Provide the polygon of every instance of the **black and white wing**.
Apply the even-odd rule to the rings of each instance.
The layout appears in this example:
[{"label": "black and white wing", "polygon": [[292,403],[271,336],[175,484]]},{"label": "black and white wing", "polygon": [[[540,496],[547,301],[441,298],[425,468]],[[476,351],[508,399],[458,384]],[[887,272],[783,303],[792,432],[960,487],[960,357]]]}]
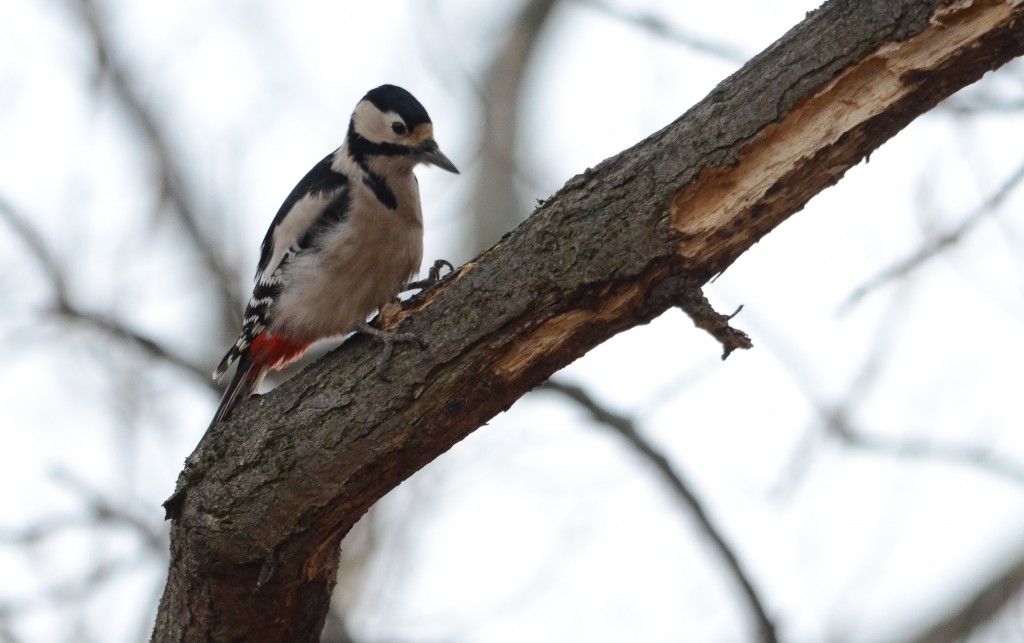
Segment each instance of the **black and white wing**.
[{"label": "black and white wing", "polygon": [[284,268],[292,257],[310,247],[320,232],[345,218],[351,199],[348,177],[333,168],[336,155],[341,151],[336,151],[320,161],[298,182],[279,209],[262,243],[254,290],[245,310],[242,330],[236,342],[226,354],[213,374],[214,379],[220,379],[231,366],[249,347],[255,338],[270,326],[273,306],[284,285]]}]

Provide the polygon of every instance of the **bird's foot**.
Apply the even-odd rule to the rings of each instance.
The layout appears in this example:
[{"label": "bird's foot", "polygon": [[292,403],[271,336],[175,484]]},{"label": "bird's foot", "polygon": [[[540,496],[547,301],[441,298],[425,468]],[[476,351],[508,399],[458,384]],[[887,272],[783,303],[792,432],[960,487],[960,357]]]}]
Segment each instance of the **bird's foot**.
[{"label": "bird's foot", "polygon": [[395,343],[414,343],[422,349],[425,345],[414,333],[400,333],[383,331],[372,326],[365,321],[357,323],[353,330],[369,335],[376,341],[383,343],[384,347],[377,360],[375,371],[376,376],[385,381],[390,381],[385,372],[393,354]]}]

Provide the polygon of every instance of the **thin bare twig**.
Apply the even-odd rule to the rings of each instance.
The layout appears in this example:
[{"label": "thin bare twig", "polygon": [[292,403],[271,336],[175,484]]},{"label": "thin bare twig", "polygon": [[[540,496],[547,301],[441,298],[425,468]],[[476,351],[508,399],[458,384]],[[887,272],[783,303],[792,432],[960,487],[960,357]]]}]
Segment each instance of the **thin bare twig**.
[{"label": "thin bare twig", "polygon": [[28,222],[28,218],[0,195],[0,216],[23,242],[44,272],[54,292],[53,314],[61,320],[78,324],[141,350],[149,356],[165,362],[196,378],[205,385],[217,390],[217,386],[210,378],[206,370],[167,349],[154,340],[128,328],[117,320],[78,308],[70,300],[62,268],[39,233]]},{"label": "thin bare twig", "polygon": [[956,116],[987,116],[993,114],[1004,114],[1024,111],[1024,99],[1016,98],[1015,99],[953,100],[947,101],[939,105],[936,110]]},{"label": "thin bare twig", "polygon": [[[138,537],[145,550],[144,554],[130,558],[120,554],[112,558],[90,558],[88,568],[74,578],[68,577],[36,593],[14,601],[0,602],[0,622],[9,615],[23,616],[32,611],[45,609],[52,605],[79,604],[95,595],[102,585],[110,583],[155,560],[166,560],[168,545],[168,535],[162,524],[145,518],[146,512],[133,512],[124,504],[115,504],[103,493],[68,471],[58,470],[55,474],[56,481],[80,499],[85,509],[65,515],[41,519],[34,524],[16,529],[0,526],[0,544],[16,547],[32,547],[66,535],[70,530],[97,531],[104,529],[126,531]],[[149,605],[155,609],[155,601],[150,601]]]},{"label": "thin bare twig", "polygon": [[175,353],[149,337],[127,327],[119,321],[103,315],[83,310],[66,301],[59,301],[53,310],[53,314],[60,320],[79,325],[87,329],[98,332],[127,346],[140,350],[148,356],[168,364],[189,375],[199,383],[216,391],[220,390],[218,386],[211,378],[208,370]]},{"label": "thin bare twig", "polygon": [[[988,474],[1004,478],[1013,483],[1024,484],[1024,466],[981,446],[941,444],[913,438],[889,438],[867,432],[854,420],[855,410],[866,403],[881,381],[887,359],[897,341],[896,329],[906,311],[909,300],[905,292],[897,291],[892,298],[892,304],[876,331],[874,340],[841,399],[831,400],[817,388],[817,377],[798,359],[798,348],[785,344],[782,339],[763,326],[757,329],[757,336],[766,343],[803,393],[820,420],[827,436],[837,439],[846,446],[887,456],[937,461],[953,465],[971,467]],[[779,486],[792,487],[807,469],[805,462],[814,441],[810,438],[804,440],[787,468],[789,480]]]},{"label": "thin bare twig", "polygon": [[904,277],[949,247],[959,242],[968,234],[986,217],[995,212],[998,208],[1024,180],[1024,164],[1022,164],[1002,185],[979,206],[965,217],[956,227],[932,239],[916,252],[892,265],[854,290],[840,306],[840,312],[849,311],[863,299],[867,294],[888,282]]},{"label": "thin bare twig", "polygon": [[32,256],[40,266],[54,289],[56,300],[65,302],[67,295],[66,282],[58,262],[37,230],[28,223],[29,218],[8,200],[0,194],[0,218],[4,219],[10,228],[24,244]]},{"label": "thin bare twig", "polygon": [[827,418],[826,425],[832,435],[848,446],[876,453],[897,457],[946,462],[950,464],[972,467],[1003,478],[1015,483],[1024,485],[1024,467],[1008,458],[1003,457],[984,447],[969,445],[948,445],[915,438],[894,439],[871,435],[851,426],[848,416],[841,409],[837,409]]},{"label": "thin bare twig", "polygon": [[571,400],[586,410],[594,420],[616,431],[663,477],[677,497],[686,507],[720,556],[740,589],[757,624],[759,640],[768,643],[778,641],[774,624],[768,616],[762,601],[734,551],[706,511],[701,501],[666,457],[641,435],[631,419],[605,408],[586,391],[575,385],[549,380],[540,389],[556,392]]},{"label": "thin bare twig", "polygon": [[9,619],[8,613],[12,611],[8,609],[2,604],[0,604],[0,640],[4,643],[20,643],[22,640],[14,634],[13,630],[8,627],[6,623]]},{"label": "thin bare twig", "polygon": [[968,595],[959,605],[944,610],[941,618],[913,636],[907,638],[907,643],[951,643],[967,640],[981,626],[993,620],[1010,601],[1019,595],[1024,587],[1024,556],[1021,556]]},{"label": "thin bare twig", "polygon": [[686,47],[700,53],[710,55],[730,63],[739,65],[749,60],[750,55],[731,45],[717,40],[711,40],[687,31],[676,25],[671,24],[653,13],[637,12],[629,12],[605,2],[597,0],[586,0],[580,3],[584,6],[598,10],[618,20],[642,29],[655,36]]},{"label": "thin bare twig", "polygon": [[127,503],[115,504],[106,495],[69,471],[58,469],[53,478],[62,486],[81,500],[86,510],[41,519],[30,525],[16,528],[0,525],[0,545],[15,546],[32,546],[40,544],[49,539],[58,537],[71,530],[80,529],[86,530],[104,526],[127,529],[137,535],[149,550],[160,558],[165,557],[168,541],[167,535],[162,523],[144,519],[144,512],[134,513],[127,507]]},{"label": "thin bare twig", "polygon": [[98,523],[105,523],[126,527],[136,534],[149,550],[162,558],[166,553],[168,542],[168,535],[161,522],[154,522],[128,510],[126,504],[118,505],[109,500],[105,494],[72,472],[65,469],[58,469],[54,474],[54,479],[65,488],[80,498]]},{"label": "thin bare twig", "polygon": [[151,108],[140,94],[127,66],[120,57],[109,33],[99,8],[93,0],[75,0],[82,23],[95,51],[98,70],[109,82],[114,95],[140,134],[140,140],[152,158],[158,177],[162,196],[168,199],[189,240],[202,258],[205,268],[209,271],[218,290],[225,320],[237,320],[244,301],[236,286],[237,272],[223,260],[224,254],[211,240],[210,231],[203,228],[196,195],[184,169],[170,142],[170,137]]},{"label": "thin bare twig", "polygon": [[742,305],[730,315],[726,315],[716,312],[700,288],[684,288],[677,298],[677,306],[689,316],[696,326],[713,336],[723,347],[722,361],[726,359],[735,349],[742,349],[747,350],[753,347],[752,342],[747,334],[733,327],[728,323],[743,309]]},{"label": "thin bare twig", "polygon": [[143,565],[149,561],[141,559],[129,560],[121,559],[99,561],[95,563],[91,570],[79,578],[71,580],[61,580],[32,596],[0,603],[0,618],[7,613],[23,616],[30,612],[43,609],[50,605],[69,604],[79,604],[85,599],[94,596],[101,586],[114,580],[118,577]]}]

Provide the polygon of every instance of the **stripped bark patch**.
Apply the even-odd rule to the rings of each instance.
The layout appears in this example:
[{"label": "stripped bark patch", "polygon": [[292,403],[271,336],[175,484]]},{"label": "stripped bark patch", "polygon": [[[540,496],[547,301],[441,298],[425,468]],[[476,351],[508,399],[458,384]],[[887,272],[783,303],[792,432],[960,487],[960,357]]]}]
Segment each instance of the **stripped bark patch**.
[{"label": "stripped bark patch", "polygon": [[678,252],[688,262],[699,263],[713,273],[724,268],[741,252],[806,203],[815,193],[839,180],[844,173],[915,116],[946,96],[935,74],[960,72],[982,40],[1019,37],[1024,24],[1020,0],[978,0],[958,2],[937,8],[924,30],[909,39],[885,44],[844,71],[797,104],[782,120],[768,125],[740,153],[737,165],[703,169],[699,178],[673,197],[670,208],[670,225],[682,235]]},{"label": "stripped bark patch", "polygon": [[596,308],[582,308],[571,310],[548,319],[526,334],[519,336],[494,364],[494,372],[507,381],[517,380],[540,361],[547,358],[553,350],[571,341],[578,341],[580,332],[590,326],[604,324],[622,317],[623,310],[634,306],[643,298],[647,290],[641,283],[634,283],[615,295],[600,300],[600,306]]}]

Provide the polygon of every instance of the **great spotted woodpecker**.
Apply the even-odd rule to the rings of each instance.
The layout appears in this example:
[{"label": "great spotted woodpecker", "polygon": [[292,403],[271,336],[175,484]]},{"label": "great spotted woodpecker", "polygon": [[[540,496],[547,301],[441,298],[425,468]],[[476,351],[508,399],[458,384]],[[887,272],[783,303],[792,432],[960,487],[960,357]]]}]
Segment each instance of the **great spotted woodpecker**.
[{"label": "great spotted woodpecker", "polygon": [[440,151],[433,137],[433,126],[425,109],[408,91],[393,85],[383,85],[367,93],[355,107],[344,143],[312,168],[285,199],[263,240],[253,293],[246,308],[241,333],[212,375],[218,381],[235,362],[239,363],[212,422],[223,421],[237,404],[256,391],[268,370],[279,369],[297,359],[317,340],[357,331],[370,333],[389,343],[394,339],[366,324],[366,317],[397,295],[421,267],[423,234],[419,188],[412,168],[424,162],[458,174],[455,165]]}]

